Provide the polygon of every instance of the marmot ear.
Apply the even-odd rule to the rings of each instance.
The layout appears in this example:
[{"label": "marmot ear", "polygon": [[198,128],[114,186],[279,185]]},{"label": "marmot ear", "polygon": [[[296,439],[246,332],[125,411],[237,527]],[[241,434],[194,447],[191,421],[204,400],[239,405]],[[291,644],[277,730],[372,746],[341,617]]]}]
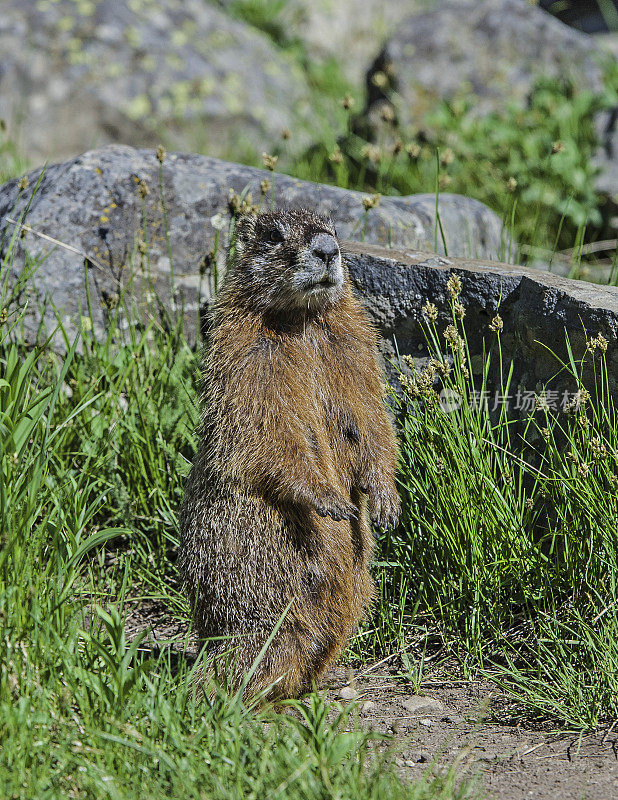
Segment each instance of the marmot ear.
[{"label": "marmot ear", "polygon": [[234,241],[236,248],[241,247],[254,235],[257,218],[256,213],[247,213],[238,217],[235,222],[233,234]]}]

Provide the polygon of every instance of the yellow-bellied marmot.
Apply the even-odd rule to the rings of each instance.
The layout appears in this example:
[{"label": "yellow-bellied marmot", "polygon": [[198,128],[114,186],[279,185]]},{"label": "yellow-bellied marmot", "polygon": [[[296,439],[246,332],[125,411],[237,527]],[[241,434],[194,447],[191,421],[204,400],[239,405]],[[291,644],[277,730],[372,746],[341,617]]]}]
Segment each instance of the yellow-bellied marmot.
[{"label": "yellow-bellied marmot", "polygon": [[195,624],[200,637],[229,637],[211,644],[213,657],[227,652],[226,670],[232,687],[238,687],[287,607],[292,604],[246,689],[252,696],[274,683],[268,698],[295,696],[310,686],[341,649],[371,599],[373,588],[368,566],[374,543],[366,511],[379,526],[395,522],[400,508],[394,480],[397,454],[395,437],[384,404],[375,332],[351,289],[332,223],[308,210],[290,209],[244,217],[240,219],[224,285],[215,303],[204,367],[204,412],[198,450],[187,485],[181,516],[181,569],[194,612]]}]

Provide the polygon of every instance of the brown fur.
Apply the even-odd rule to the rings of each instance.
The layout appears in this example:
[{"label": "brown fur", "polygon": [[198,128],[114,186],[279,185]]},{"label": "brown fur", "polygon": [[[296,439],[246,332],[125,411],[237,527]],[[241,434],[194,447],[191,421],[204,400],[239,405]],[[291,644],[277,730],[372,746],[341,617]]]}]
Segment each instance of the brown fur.
[{"label": "brown fur", "polygon": [[181,516],[181,568],[194,611],[196,628],[201,637],[231,637],[210,647],[214,656],[234,650],[225,667],[233,688],[237,688],[290,602],[290,608],[246,690],[252,696],[274,683],[270,698],[296,696],[311,685],[340,651],[372,597],[373,588],[368,566],[374,544],[367,512],[381,526],[395,521],[400,507],[394,480],[397,452],[395,436],[384,406],[382,377],[377,358],[376,335],[358,301],[353,297],[344,264],[330,261],[334,283],[319,284],[314,293],[297,286],[309,269],[316,271],[315,242],[330,244],[335,231],[327,220],[303,209],[247,217],[241,222],[224,286],[216,302],[205,362],[204,416],[198,452],[188,481]]}]

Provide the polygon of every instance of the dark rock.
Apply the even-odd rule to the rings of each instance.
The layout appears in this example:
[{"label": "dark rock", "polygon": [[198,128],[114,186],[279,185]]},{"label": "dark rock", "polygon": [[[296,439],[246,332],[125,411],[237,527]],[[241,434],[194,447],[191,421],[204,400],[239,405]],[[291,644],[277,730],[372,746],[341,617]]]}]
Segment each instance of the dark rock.
[{"label": "dark rock", "polygon": [[[554,0],[539,0],[539,6],[551,13],[566,24],[587,33],[604,33],[610,31],[609,20],[609,14],[603,14],[600,7],[603,2],[577,2],[561,3]],[[609,0],[614,9],[614,14],[618,13],[618,3],[614,0]]]},{"label": "dark rock", "polygon": [[[169,310],[181,302],[185,310],[189,337],[194,337],[199,309],[210,299],[217,277],[224,269],[220,259],[208,257],[221,228],[226,229],[230,218],[230,191],[234,192],[236,203],[245,190],[266,208],[272,199],[305,205],[331,215],[342,239],[360,240],[403,248],[432,249],[435,231],[435,198],[431,195],[381,199],[378,205],[365,213],[362,193],[300,181],[290,177],[196,155],[170,154],[161,165],[154,152],[113,145],[47,168],[30,203],[32,190],[40,176],[40,170],[29,175],[29,189],[21,192],[17,179],[0,188],[0,237],[5,231],[1,252],[5,254],[13,227],[5,218],[18,219],[30,201],[26,223],[36,230],[89,256],[88,281],[94,304],[95,327],[101,331],[108,310],[130,286],[130,301],[151,308],[153,291]],[[29,232],[17,244],[13,262],[13,275],[22,270],[28,257],[39,260],[35,282],[38,294],[32,297],[25,319],[27,336],[34,337],[41,318],[39,304],[49,294],[72,336],[86,310],[84,257]],[[440,195],[440,213],[449,253],[496,257],[501,247],[501,223],[497,216],[479,202],[455,195]],[[49,330],[56,326],[55,313],[49,305],[43,316]],[[273,187],[261,198],[261,181],[270,180]]]},{"label": "dark rock", "polygon": [[[438,309],[437,327],[442,332],[452,320],[447,281],[453,272],[460,276],[463,288],[459,299],[466,310],[465,321],[473,372],[478,368],[483,350],[496,349],[496,335],[488,327],[497,312],[502,319],[501,348],[505,365],[514,359],[514,368],[510,388],[509,408],[521,416],[534,409],[534,396],[560,369],[558,358],[569,363],[565,332],[576,360],[586,354],[586,340],[601,333],[607,342],[608,389],[618,399],[618,288],[577,281],[518,266],[399,251],[387,251],[370,245],[349,243],[345,250],[351,277],[382,334],[387,365],[396,358],[395,342],[400,353],[412,355],[422,367],[428,355],[422,306],[426,301],[434,302]],[[578,387],[564,375],[551,383],[546,396],[550,408],[559,409]],[[498,358],[493,358],[488,387],[490,408],[499,387]],[[592,358],[588,358],[584,378],[592,385]]]}]

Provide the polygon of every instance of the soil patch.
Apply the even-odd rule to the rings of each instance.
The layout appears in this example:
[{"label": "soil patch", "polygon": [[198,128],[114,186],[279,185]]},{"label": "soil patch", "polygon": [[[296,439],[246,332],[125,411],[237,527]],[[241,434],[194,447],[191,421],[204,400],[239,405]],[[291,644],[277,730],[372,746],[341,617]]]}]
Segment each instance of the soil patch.
[{"label": "soil patch", "polygon": [[[426,770],[438,770],[453,764],[462,776],[476,776],[485,796],[501,800],[524,798],[539,800],[616,800],[618,796],[618,731],[603,731],[587,735],[548,732],[532,726],[501,724],[499,709],[504,699],[492,684],[486,683],[435,679],[422,684],[423,696],[410,694],[392,674],[366,675],[366,669],[358,671],[351,684],[358,695],[351,702],[358,704],[358,718],[361,725],[392,736],[398,743],[397,765],[403,778],[412,781]],[[345,670],[339,670],[332,674],[328,691],[331,698],[344,702],[340,696],[347,677]]]},{"label": "soil patch", "polygon": [[[357,719],[360,725],[391,737],[397,746],[396,762],[403,780],[415,781],[427,771],[439,771],[453,764],[462,777],[476,777],[481,794],[493,800],[618,800],[618,726],[585,735],[551,731],[538,725],[501,723],[501,708],[507,721],[506,699],[492,684],[435,677],[421,684],[422,695],[412,693],[398,675],[399,670],[385,671],[379,662],[354,671],[341,666],[330,673],[322,686],[330,700],[353,705],[351,720]],[[131,639],[146,628],[151,632],[142,645],[157,651],[170,646],[175,655],[194,659],[199,649],[196,640],[188,634],[183,624],[170,618],[169,610],[159,603],[148,600],[128,609],[127,634]]]}]

